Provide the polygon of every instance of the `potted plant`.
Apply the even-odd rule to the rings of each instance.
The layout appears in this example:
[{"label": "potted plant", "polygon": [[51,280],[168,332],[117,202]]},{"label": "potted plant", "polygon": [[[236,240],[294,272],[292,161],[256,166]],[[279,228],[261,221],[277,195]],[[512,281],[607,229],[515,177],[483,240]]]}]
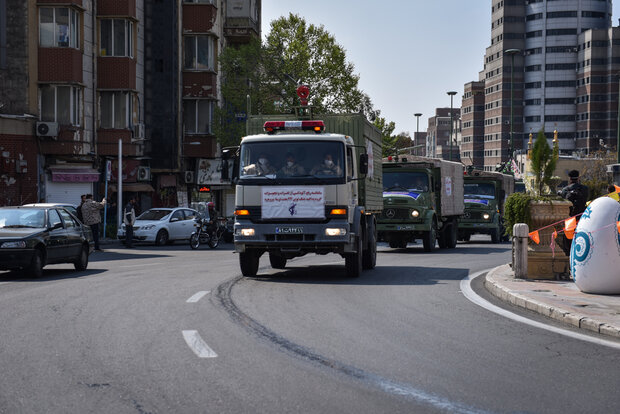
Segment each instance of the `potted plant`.
[{"label": "potted plant", "polygon": [[506,202],[504,219],[508,232],[512,235],[512,229],[515,223],[527,223],[531,232],[537,231],[538,244],[531,239],[528,248],[528,278],[537,279],[555,279],[567,276],[569,272],[569,258],[565,255],[553,234],[563,226],[557,226],[545,227],[569,217],[571,203],[553,194],[555,178],[553,174],[559,155],[557,136],[557,130],[554,134],[553,149],[548,145],[543,129],[537,135],[536,141],[531,145],[530,141],[531,150],[528,154],[530,161],[530,169],[534,178],[528,182],[528,191],[524,193],[515,193],[509,196]]}]

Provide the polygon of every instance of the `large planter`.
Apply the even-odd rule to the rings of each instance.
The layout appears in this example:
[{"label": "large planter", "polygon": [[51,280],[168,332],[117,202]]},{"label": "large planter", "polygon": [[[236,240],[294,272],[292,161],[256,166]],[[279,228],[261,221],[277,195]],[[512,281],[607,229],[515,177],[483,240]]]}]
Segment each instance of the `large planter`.
[{"label": "large planter", "polygon": [[[552,240],[552,235],[556,226],[559,231],[563,227],[560,225],[539,230],[540,243],[536,244],[531,239],[528,246],[528,260],[527,279],[551,279],[555,280],[568,278],[570,274],[569,257],[562,250],[560,245],[563,235],[555,240],[553,248],[551,244]],[[534,231],[541,228],[570,217],[569,211],[572,205],[569,201],[561,200],[547,201],[531,201],[529,205],[531,217],[531,226],[530,231]]]}]

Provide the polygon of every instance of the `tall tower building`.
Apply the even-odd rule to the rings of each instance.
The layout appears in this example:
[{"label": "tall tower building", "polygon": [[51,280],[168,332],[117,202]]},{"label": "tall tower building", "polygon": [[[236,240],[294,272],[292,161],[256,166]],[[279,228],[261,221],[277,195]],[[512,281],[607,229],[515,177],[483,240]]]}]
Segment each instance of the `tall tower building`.
[{"label": "tall tower building", "polygon": [[589,29],[607,29],[611,27],[612,3],[607,0],[492,0],[491,44],[486,51],[484,68],[479,77],[484,83],[485,98],[484,127],[484,170],[493,170],[500,164],[509,160],[514,153],[523,150],[526,136],[543,129],[550,140],[553,136],[554,129],[558,131],[561,151],[569,152],[577,149],[577,90],[578,36]]}]

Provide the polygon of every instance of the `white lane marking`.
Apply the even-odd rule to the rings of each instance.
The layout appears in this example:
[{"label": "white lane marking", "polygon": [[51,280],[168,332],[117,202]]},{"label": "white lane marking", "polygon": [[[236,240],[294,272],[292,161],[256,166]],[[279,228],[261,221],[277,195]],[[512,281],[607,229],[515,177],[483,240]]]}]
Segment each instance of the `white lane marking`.
[{"label": "white lane marking", "polygon": [[185,340],[188,345],[197,356],[201,358],[214,358],[218,356],[202,339],[196,330],[184,330],[182,332]]},{"label": "white lane marking", "polygon": [[153,266],[157,266],[163,264],[161,263],[146,263],[146,264],[128,265],[120,266],[118,267],[125,268],[138,267]]},{"label": "white lane marking", "polygon": [[617,349],[620,349],[620,343],[610,341],[603,339],[597,338],[541,323],[516,314],[492,304],[475,293],[471,287],[471,282],[477,277],[493,269],[480,271],[461,280],[460,285],[461,290],[465,297],[474,303],[490,311],[518,322],[549,331],[575,339],[593,343]]},{"label": "white lane marking", "polygon": [[200,291],[189,298],[186,302],[187,303],[195,303],[197,302],[203,297],[207,294],[211,292],[209,291]]}]

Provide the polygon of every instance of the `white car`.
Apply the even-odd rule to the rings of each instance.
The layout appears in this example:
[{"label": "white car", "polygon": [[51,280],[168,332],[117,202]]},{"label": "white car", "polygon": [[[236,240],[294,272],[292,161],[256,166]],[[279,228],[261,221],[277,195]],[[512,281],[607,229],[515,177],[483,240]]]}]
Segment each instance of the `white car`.
[{"label": "white car", "polygon": [[[194,230],[194,220],[198,213],[195,209],[180,207],[178,208],[153,208],[146,211],[136,218],[133,229],[133,240],[139,242],[152,242],[158,245],[169,244],[176,240],[188,240]],[[119,239],[125,240],[125,225],[123,224],[117,234]]]}]

